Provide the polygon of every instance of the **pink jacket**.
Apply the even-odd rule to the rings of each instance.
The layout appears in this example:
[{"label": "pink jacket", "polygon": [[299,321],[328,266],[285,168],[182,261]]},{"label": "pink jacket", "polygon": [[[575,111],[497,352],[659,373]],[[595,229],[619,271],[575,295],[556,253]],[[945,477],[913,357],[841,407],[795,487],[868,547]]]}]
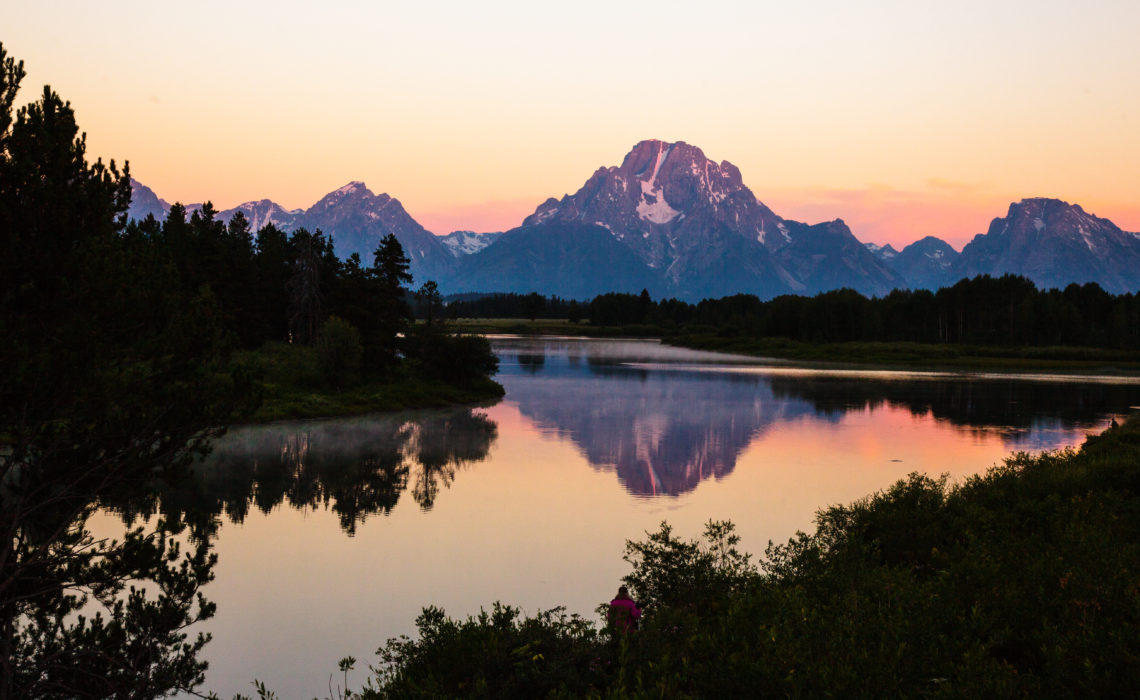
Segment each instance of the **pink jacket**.
[{"label": "pink jacket", "polygon": [[623,632],[636,628],[639,619],[641,615],[641,611],[633,600],[629,598],[619,598],[611,601],[609,613],[609,621],[612,626]]}]

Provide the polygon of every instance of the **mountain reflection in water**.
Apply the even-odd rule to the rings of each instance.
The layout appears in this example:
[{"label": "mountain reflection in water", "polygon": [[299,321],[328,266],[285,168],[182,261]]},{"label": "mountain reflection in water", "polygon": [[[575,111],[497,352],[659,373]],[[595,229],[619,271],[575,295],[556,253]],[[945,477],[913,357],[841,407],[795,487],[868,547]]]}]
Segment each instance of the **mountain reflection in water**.
[{"label": "mountain reflection in water", "polygon": [[[543,432],[574,443],[595,469],[614,470],[627,491],[640,497],[677,496],[691,491],[707,478],[721,479],[732,472],[740,455],[757,437],[779,423],[809,418],[836,424],[849,411],[871,411],[884,404],[906,408],[917,416],[928,414],[959,429],[978,434],[998,433],[1011,448],[1040,450],[1057,447],[1076,430],[1093,427],[1107,415],[1126,413],[1138,394],[1136,385],[938,375],[916,379],[914,373],[872,373],[872,378],[806,372],[789,375],[754,367],[758,360],[711,355],[642,341],[535,340],[498,338],[493,345],[502,362],[499,380],[507,388],[507,398]],[[723,371],[706,364],[710,359],[721,364]]]},{"label": "mountain reflection in water", "polygon": [[144,501],[110,505],[129,520],[157,512],[186,519],[200,536],[214,534],[219,524],[218,516],[223,514],[234,522],[243,523],[251,507],[267,513],[283,502],[296,509],[328,508],[337,515],[344,531],[351,536],[370,514],[389,514],[409,485],[413,500],[425,511],[431,509],[441,489],[449,487],[462,467],[484,459],[497,434],[497,425],[479,410],[462,409],[360,417],[346,420],[282,423],[235,428],[216,442],[214,450],[177,484],[160,487]]}]

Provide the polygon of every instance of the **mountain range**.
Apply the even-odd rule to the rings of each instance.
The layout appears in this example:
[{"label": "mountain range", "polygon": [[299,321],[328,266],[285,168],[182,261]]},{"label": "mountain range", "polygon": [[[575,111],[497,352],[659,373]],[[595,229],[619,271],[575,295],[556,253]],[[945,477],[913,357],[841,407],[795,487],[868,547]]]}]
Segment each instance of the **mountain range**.
[{"label": "mountain range", "polygon": [[[307,209],[288,210],[267,199],[247,202],[217,214],[224,221],[240,210],[256,230],[269,222],[287,231],[302,227],[329,233],[341,258],[357,253],[367,265],[382,236],[393,232],[404,246],[417,284],[433,278],[445,294],[472,292],[537,292],[581,299],[607,292],[637,292],[647,288],[655,298],[674,297],[690,301],[748,292],[765,299],[784,294],[810,295],[847,286],[867,296],[881,296],[896,288],[938,288],[977,274],[1021,274],[1044,288],[1094,281],[1113,294],[1140,290],[1140,234],[1125,232],[1111,222],[1058,199],[1033,198],[1011,204],[1007,216],[994,219],[986,233],[977,235],[960,253],[939,238],[926,237],[901,249],[861,243],[842,219],[812,224],[782,218],[757,199],[733,164],[708,159],[698,147],[647,139],[634,146],[619,166],[600,167],[576,193],[546,200],[516,228],[500,233],[453,232],[446,236],[433,235],[411,217],[395,197],[371,192],[362,182],[352,182],[328,194]],[[163,218],[171,206],[142,184],[132,180],[134,192],[129,216]]]}]

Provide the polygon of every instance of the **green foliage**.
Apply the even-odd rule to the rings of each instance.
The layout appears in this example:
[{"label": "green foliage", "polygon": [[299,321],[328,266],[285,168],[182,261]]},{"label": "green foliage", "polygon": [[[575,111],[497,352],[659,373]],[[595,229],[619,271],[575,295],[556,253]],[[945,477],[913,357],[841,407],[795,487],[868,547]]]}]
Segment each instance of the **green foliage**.
[{"label": "green foliage", "polygon": [[417,305],[416,314],[418,318],[424,319],[429,326],[439,321],[442,308],[442,298],[436,282],[429,280],[422,285],[415,293],[415,297]]},{"label": "green foliage", "polygon": [[247,419],[252,422],[353,415],[382,411],[440,407],[474,403],[503,396],[503,387],[484,375],[464,387],[413,369],[412,362],[405,362],[382,375],[362,375],[359,380],[347,383],[338,391],[330,391],[320,371],[316,348],[282,343],[268,343],[258,350],[236,353],[233,364],[245,375],[257,378],[261,382],[262,398],[258,409]]},{"label": "green foliage", "polygon": [[[81,525],[73,523],[64,534],[44,544],[52,550],[39,573],[40,581],[52,581],[52,594],[38,596],[34,606],[21,606],[29,618],[17,626],[12,654],[22,662],[15,664],[13,677],[7,679],[9,692],[39,698],[113,697],[129,689],[135,697],[158,697],[173,688],[190,687],[202,681],[206,664],[196,658],[210,636],[200,633],[189,642],[186,627],[213,616],[214,604],[207,602],[197,589],[211,580],[216,557],[203,542],[184,555],[174,534],[181,528],[160,528],[161,536],[138,529],[128,532],[122,542],[95,540]],[[159,592],[153,599],[144,593],[143,582]],[[55,627],[52,621],[69,620],[62,628]],[[91,618],[85,612],[94,606],[96,612]]]},{"label": "green foliage", "polygon": [[397,363],[398,337],[406,331],[413,317],[411,308],[406,300],[408,290],[406,285],[413,281],[409,271],[410,263],[394,234],[389,234],[383,239],[374,253],[374,264],[368,273],[375,286],[375,304],[372,314],[372,325],[376,330],[375,341],[366,350],[370,367],[382,371],[390,368]]},{"label": "green foliage", "polygon": [[377,675],[378,689],[366,689],[360,696],[366,698],[411,698],[466,697],[533,698],[555,694],[568,697],[578,697],[599,692],[599,682],[605,679],[605,661],[601,658],[599,636],[591,624],[577,616],[567,616],[561,608],[539,612],[534,617],[522,616],[520,610],[496,603],[490,613],[483,611],[477,616],[458,621],[448,618],[442,609],[427,607],[417,619],[418,639],[403,637],[389,640],[378,652],[382,661]]},{"label": "green foliage", "polygon": [[485,337],[478,335],[454,334],[438,325],[421,325],[409,330],[403,346],[405,356],[426,376],[463,387],[471,387],[498,371],[498,360]]},{"label": "green foliage", "polygon": [[318,330],[323,316],[328,276],[324,267],[335,266],[335,258],[332,254],[332,244],[319,230],[311,234],[307,229],[301,228],[294,232],[289,241],[289,246],[292,251],[292,271],[287,285],[289,296],[289,321],[290,339],[304,345],[309,345],[315,342]]},{"label": "green foliage", "polygon": [[[186,627],[214,610],[197,592],[212,575],[213,558],[205,544],[183,554],[178,544],[181,524],[160,518],[145,532],[133,532],[120,541],[94,540],[83,524],[105,499],[148,490],[156,479],[176,479],[222,426],[248,413],[257,395],[247,373],[229,370],[227,354],[233,337],[223,326],[227,311],[208,285],[183,285],[155,222],[129,228],[123,226],[131,189],[127,169],[86,160],[85,142],[69,105],[46,86],[39,99],[10,117],[21,71],[0,48],[0,243],[5,251],[0,267],[0,436],[0,632],[0,697],[154,697],[199,684],[204,664],[196,659],[205,637],[187,641]],[[208,215],[193,225],[212,230]]]},{"label": "green foliage", "polygon": [[363,351],[359,331],[351,324],[338,316],[330,316],[321,326],[317,335],[316,350],[317,359],[321,374],[327,385],[339,389],[354,376],[359,368]]},{"label": "green foliage", "polygon": [[674,536],[672,528],[665,522],[643,542],[627,541],[624,558],[634,569],[623,579],[630,588],[632,597],[655,614],[662,610],[673,609],[701,610],[710,600],[725,598],[746,586],[758,574],[750,555],[738,550],[739,538],[732,523],[711,521],[706,526],[703,542],[697,540],[685,541]]}]

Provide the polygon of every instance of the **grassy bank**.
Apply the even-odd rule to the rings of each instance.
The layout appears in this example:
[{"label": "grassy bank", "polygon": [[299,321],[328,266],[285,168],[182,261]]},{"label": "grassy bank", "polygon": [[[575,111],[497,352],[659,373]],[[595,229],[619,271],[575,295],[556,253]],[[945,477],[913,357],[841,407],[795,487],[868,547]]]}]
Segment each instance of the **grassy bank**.
[{"label": "grassy bank", "polygon": [[355,415],[374,412],[441,407],[453,405],[476,403],[496,399],[504,395],[502,386],[490,379],[477,380],[463,387],[428,376],[404,364],[380,378],[355,378],[339,387],[331,387],[321,376],[313,348],[271,342],[258,350],[238,353],[233,360],[261,381],[264,387],[261,405],[248,421],[255,422]]},{"label": "grassy bank", "polygon": [[364,697],[806,697],[895,698],[1024,697],[1076,698],[1132,696],[1140,679],[1140,419],[1087,439],[1081,449],[1038,455],[1017,454],[986,474],[955,485],[917,473],[862,501],[820,511],[815,532],[767,549],[758,566],[743,552],[730,524],[711,522],[702,540],[678,538],[666,525],[643,541],[629,541],[625,557],[632,569],[626,580],[635,598],[648,605],[641,630],[624,635],[557,610],[528,617],[505,605],[464,621],[429,607],[418,620],[419,638],[390,640],[381,650],[380,671]]}]

